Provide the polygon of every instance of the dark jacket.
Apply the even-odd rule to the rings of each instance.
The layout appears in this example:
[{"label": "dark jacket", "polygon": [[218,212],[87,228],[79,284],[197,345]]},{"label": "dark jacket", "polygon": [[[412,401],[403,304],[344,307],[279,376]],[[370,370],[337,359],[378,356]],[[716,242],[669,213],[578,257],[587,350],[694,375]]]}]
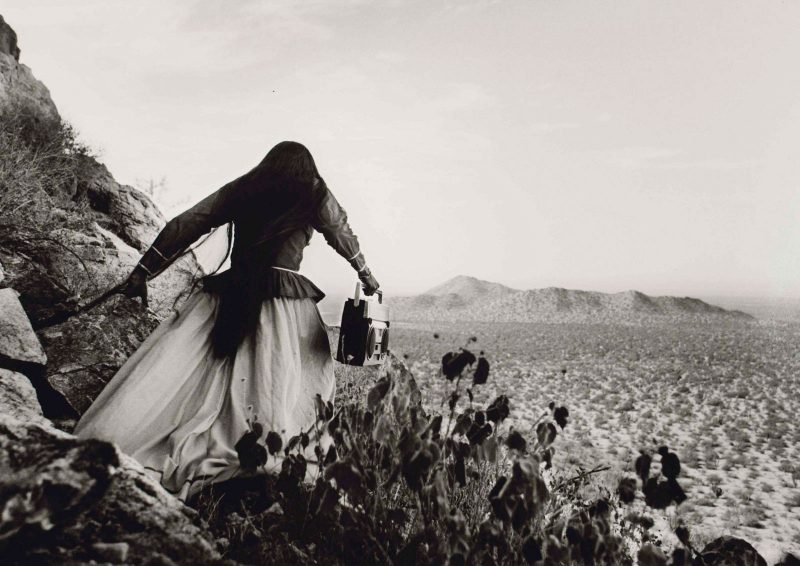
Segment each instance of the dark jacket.
[{"label": "dark jacket", "polygon": [[322,180],[318,178],[312,183],[279,176],[258,167],[225,186],[168,222],[140,261],[140,265],[151,275],[157,274],[184,252],[191,244],[214,228],[231,222],[235,230],[230,268],[224,272],[204,277],[202,281],[204,291],[217,295],[218,300],[211,338],[215,354],[220,357],[233,356],[244,339],[255,337],[263,300],[276,297],[311,298],[318,302],[326,295],[309,280],[296,272],[302,260],[303,252],[315,229],[322,233],[328,243],[358,271],[366,265],[357,240],[348,223],[346,213]]},{"label": "dark jacket", "polygon": [[[151,275],[160,272],[193,243],[216,227],[232,222],[235,231],[230,270],[204,279],[205,287],[213,291],[229,284],[236,271],[251,278],[259,278],[263,298],[274,297],[313,298],[319,302],[325,294],[305,277],[295,272],[299,269],[305,248],[316,230],[322,233],[328,243],[358,271],[366,264],[357,238],[348,223],[346,212],[323,181],[317,178],[310,190],[300,182],[254,171],[224,186],[168,222],[139,262]],[[309,193],[309,198],[296,203],[296,193]]]}]

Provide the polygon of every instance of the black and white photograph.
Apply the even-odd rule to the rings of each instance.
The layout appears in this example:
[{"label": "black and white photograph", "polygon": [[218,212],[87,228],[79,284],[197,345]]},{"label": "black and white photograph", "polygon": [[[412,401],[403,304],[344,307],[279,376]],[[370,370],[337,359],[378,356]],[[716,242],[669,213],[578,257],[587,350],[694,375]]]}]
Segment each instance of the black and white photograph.
[{"label": "black and white photograph", "polygon": [[0,0],[0,564],[11,566],[89,565],[800,566],[800,3],[787,0]]}]

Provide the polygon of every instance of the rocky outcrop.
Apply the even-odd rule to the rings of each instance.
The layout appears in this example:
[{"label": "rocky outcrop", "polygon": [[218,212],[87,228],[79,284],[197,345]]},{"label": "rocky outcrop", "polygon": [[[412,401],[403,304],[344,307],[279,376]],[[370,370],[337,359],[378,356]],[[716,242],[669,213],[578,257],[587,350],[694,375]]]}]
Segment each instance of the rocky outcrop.
[{"label": "rocky outcrop", "polygon": [[[113,297],[99,307],[52,327],[37,330],[44,349],[39,360],[47,385],[61,394],[71,408],[66,411],[76,416],[86,409],[105,384],[161,319],[171,314],[177,296],[188,288],[199,271],[192,257],[182,259],[150,284],[150,308],[144,311],[139,302],[120,296]],[[63,229],[52,232],[52,241],[22,241],[12,249],[0,247],[0,260],[6,269],[6,284],[15,286],[24,307],[34,324],[94,296],[124,279],[139,259],[139,252],[126,244],[115,234],[94,221],[81,230]],[[0,325],[0,360],[4,355],[2,346],[4,333],[29,344],[39,344],[32,331],[3,333]],[[47,401],[40,396],[49,417],[64,417],[65,409],[63,402]],[[22,308],[18,308],[16,320],[28,321]],[[22,343],[8,348],[21,353]],[[8,288],[0,293],[10,294],[15,293]],[[44,351],[49,361],[45,368]],[[25,360],[29,365],[35,360]]]},{"label": "rocky outcrop", "polygon": [[83,441],[55,428],[43,415],[33,387],[26,376],[10,370],[0,369],[0,564],[74,564],[91,562],[130,564],[166,564],[192,562],[199,564],[217,564],[221,560],[214,543],[196,514],[161,488],[159,484],[148,477],[140,465],[121,453],[111,444],[95,440]]},{"label": "rocky outcrop", "polygon": [[[61,564],[112,563],[129,564],[220,563],[221,558],[196,513],[161,488],[137,463],[106,442],[81,440],[55,427],[45,416],[77,416],[161,319],[169,314],[178,295],[194,280],[199,268],[192,255],[181,260],[150,285],[150,310],[144,310],[138,302],[117,295],[97,308],[50,327],[39,327],[44,319],[69,310],[125,278],[165,221],[148,197],[116,182],[106,168],[87,155],[79,157],[73,182],[44,187],[46,212],[55,222],[33,227],[23,222],[4,230],[0,243],[0,447],[0,561],[4,564]],[[0,17],[0,107],[15,104],[48,128],[60,118],[47,90],[20,61],[15,32]],[[5,175],[0,182],[13,183],[21,176]],[[3,185],[2,191],[13,191],[16,187]],[[17,190],[25,196],[25,185]]]},{"label": "rocky outcrop", "polygon": [[19,61],[20,50],[17,44],[17,36],[15,31],[6,23],[0,14],[0,54],[8,55]]},{"label": "rocky outcrop", "polygon": [[[0,368],[10,371],[3,374],[2,387],[9,386],[8,400],[26,398],[30,391],[35,391],[34,397],[38,399],[37,406],[41,403],[48,407],[49,413],[56,417],[70,416],[74,413],[63,397],[49,385],[45,377],[47,357],[39,340],[32,328],[29,320],[19,301],[17,292],[10,288],[0,289],[0,364]],[[28,381],[28,388],[24,392],[20,388],[19,376]],[[0,391],[0,399],[6,398],[6,392]],[[12,413],[18,410],[12,408]],[[36,414],[41,414],[40,408]]]},{"label": "rocky outcrop", "polygon": [[[68,176],[72,181],[43,187],[47,198],[40,206],[53,221],[34,227],[23,221],[11,226],[4,226],[0,243],[1,286],[14,288],[24,309],[38,333],[50,362],[44,370],[43,383],[36,383],[46,414],[55,417],[66,411],[76,416],[85,409],[103,386],[160,320],[171,314],[177,300],[203,272],[192,254],[185,256],[150,284],[150,309],[143,312],[133,300],[117,297],[96,309],[52,328],[41,328],[42,321],[71,310],[123,280],[165,223],[165,218],[147,196],[132,187],[118,183],[105,166],[89,155],[77,151]],[[47,89],[20,61],[16,33],[0,18],[0,107],[19,108],[32,115],[49,132],[60,127],[60,117]],[[42,390],[49,388],[60,393],[61,400],[42,397]],[[6,175],[0,182],[15,183],[20,176]],[[20,193],[25,195],[26,187],[20,184]],[[1,190],[15,190],[10,186]]]},{"label": "rocky outcrop", "polygon": [[48,426],[49,424],[44,417],[36,395],[36,392],[28,378],[22,374],[6,369],[0,369],[0,406],[3,414],[25,423],[38,424]]},{"label": "rocky outcrop", "polygon": [[77,316],[60,325],[42,330],[39,334],[45,347],[50,354],[46,377],[49,386],[62,395],[73,411],[73,417],[82,414],[111,378],[143,340],[155,329],[160,320],[153,314],[143,310],[137,302],[121,297],[110,299],[108,303],[89,313]]},{"label": "rocky outcrop", "polygon": [[[48,356],[45,377],[51,388],[62,394],[76,416],[86,409],[105,384],[161,319],[171,314],[178,295],[189,287],[199,271],[193,258],[186,256],[149,284],[150,307],[145,311],[138,301],[119,296],[113,297],[99,307],[52,327],[38,329],[38,335]],[[13,285],[20,293],[21,301],[34,324],[90,298],[121,281],[130,273],[140,256],[139,251],[126,244],[114,233],[94,222],[81,230],[63,229],[51,234],[56,242],[22,242],[10,251],[0,249],[0,260],[7,268],[7,283]],[[46,404],[46,413],[52,417],[59,416]]]},{"label": "rocky outcrop", "polygon": [[13,29],[0,17],[0,104],[12,98],[26,102],[40,112],[43,116],[58,117],[58,111],[50,96],[49,90],[39,81],[34,77],[30,69],[19,62],[20,50],[17,44],[17,36]]},{"label": "rocky outcrop", "polygon": [[[0,262],[5,268],[5,285],[13,287],[19,292],[21,302],[36,327],[40,321],[92,297],[123,280],[131,271],[142,254],[139,250],[128,245],[115,233],[91,219],[87,219],[86,224],[79,228],[61,228],[53,231],[46,237],[28,237],[22,235],[11,245],[0,245]],[[192,256],[187,256],[179,260],[159,277],[150,282],[150,308],[156,316],[163,317],[171,312],[176,297],[202,272]]]},{"label": "rocky outcrop", "polygon": [[146,251],[165,222],[165,218],[151,200],[143,193],[132,187],[117,183],[106,167],[93,160],[86,164],[83,177],[78,184],[76,198],[85,197],[90,205],[90,215],[98,224],[118,236],[124,243],[140,252]]},{"label": "rocky outcrop", "polygon": [[50,564],[85,563],[93,560],[109,563],[139,564],[146,563],[168,564],[177,563],[213,564],[221,561],[211,537],[206,534],[197,515],[148,478],[139,465],[123,455],[112,444],[94,440],[82,441],[46,425],[26,423],[7,415],[0,415],[0,552],[4,564]]},{"label": "rocky outcrop", "polygon": [[18,294],[12,288],[0,289],[0,332],[0,367],[25,368],[43,369],[47,361],[45,353],[18,298]]}]

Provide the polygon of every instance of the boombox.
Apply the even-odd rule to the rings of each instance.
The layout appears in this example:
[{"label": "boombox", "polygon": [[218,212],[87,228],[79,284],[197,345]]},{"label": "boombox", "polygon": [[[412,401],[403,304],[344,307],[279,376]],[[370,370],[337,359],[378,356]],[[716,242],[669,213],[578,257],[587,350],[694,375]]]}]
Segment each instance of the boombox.
[{"label": "boombox", "polygon": [[361,284],[357,283],[354,298],[346,300],[343,308],[336,360],[347,365],[366,366],[381,364],[388,352],[389,328],[389,307],[382,302],[382,292],[377,290],[377,300],[361,299]]}]

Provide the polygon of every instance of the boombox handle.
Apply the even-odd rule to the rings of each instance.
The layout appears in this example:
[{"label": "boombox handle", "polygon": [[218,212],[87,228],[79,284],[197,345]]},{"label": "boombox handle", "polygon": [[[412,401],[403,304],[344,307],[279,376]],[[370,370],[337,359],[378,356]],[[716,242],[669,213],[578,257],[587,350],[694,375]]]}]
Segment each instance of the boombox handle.
[{"label": "boombox handle", "polygon": [[[354,306],[356,307],[359,305],[361,296],[362,288],[362,284],[359,280],[356,284],[354,299]],[[382,296],[383,294],[381,290],[377,290],[376,293],[378,296],[378,302],[382,304]]]}]

